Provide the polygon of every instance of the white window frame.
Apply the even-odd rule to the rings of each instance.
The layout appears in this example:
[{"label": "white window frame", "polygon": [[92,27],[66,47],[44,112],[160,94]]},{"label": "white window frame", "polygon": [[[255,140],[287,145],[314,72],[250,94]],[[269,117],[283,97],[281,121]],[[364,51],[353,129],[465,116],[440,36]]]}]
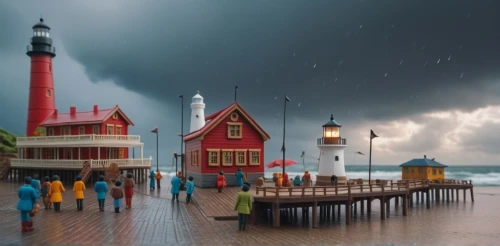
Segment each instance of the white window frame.
[{"label": "white window frame", "polygon": [[[208,161],[207,161],[209,166],[220,166],[220,149],[207,149],[208,157]],[[214,163],[212,158],[214,155],[212,154],[215,154],[216,159],[217,163]]]},{"label": "white window frame", "polygon": [[[249,149],[249,165],[253,166],[257,166],[261,164],[261,150],[259,149]],[[253,157],[254,157],[253,154],[256,153],[257,153],[258,158],[258,162],[254,162]]]}]

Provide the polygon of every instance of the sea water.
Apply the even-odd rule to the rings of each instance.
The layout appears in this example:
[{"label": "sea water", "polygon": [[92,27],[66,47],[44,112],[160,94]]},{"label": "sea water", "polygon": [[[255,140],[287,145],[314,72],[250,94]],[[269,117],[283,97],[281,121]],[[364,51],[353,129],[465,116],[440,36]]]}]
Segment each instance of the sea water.
[{"label": "sea water", "polygon": [[[472,180],[473,186],[500,186],[500,166],[460,166],[451,166],[445,169],[445,179]],[[371,178],[373,179],[396,180],[401,179],[401,168],[396,165],[372,165],[371,172]],[[286,171],[291,179],[297,175],[302,176],[305,170],[307,170],[311,173],[311,177],[314,181],[316,177],[318,168],[318,164],[307,163],[303,164],[299,163],[289,167],[286,167]],[[369,170],[368,165],[346,165],[346,174],[349,179],[358,179],[356,178],[368,179],[368,172]],[[270,179],[272,176],[273,172],[281,172],[282,168],[265,169],[265,178]],[[171,175],[175,174],[171,167],[160,167],[160,170],[166,174]]]}]

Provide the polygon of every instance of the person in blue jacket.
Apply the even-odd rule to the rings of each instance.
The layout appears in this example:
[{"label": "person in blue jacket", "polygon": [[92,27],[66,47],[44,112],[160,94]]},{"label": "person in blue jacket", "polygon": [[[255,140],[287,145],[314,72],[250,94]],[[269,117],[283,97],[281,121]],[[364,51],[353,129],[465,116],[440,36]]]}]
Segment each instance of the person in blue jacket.
[{"label": "person in blue jacket", "polygon": [[301,184],[301,180],[299,175],[297,175],[294,180],[293,184],[295,185],[293,186],[300,186]]},{"label": "person in blue jacket", "polygon": [[240,167],[236,173],[235,172],[236,180],[236,185],[240,187],[244,186],[243,185],[243,179],[244,175],[241,168]]},{"label": "person in blue jacket", "polygon": [[99,211],[103,212],[105,203],[106,194],[108,191],[108,186],[106,182],[104,180],[104,176],[102,175],[100,175],[98,180],[94,186],[94,190],[97,194],[97,198],[99,206]]},{"label": "person in blue jacket", "polygon": [[191,176],[190,176],[186,184],[186,204],[190,204],[192,195],[193,191],[194,193],[195,186],[193,180],[195,179]]},{"label": "person in blue jacket", "polygon": [[29,232],[34,230],[31,219],[29,214],[35,207],[37,201],[35,189],[31,188],[32,178],[27,175],[24,180],[24,185],[18,189],[18,193],[19,201],[16,208],[21,211],[21,218],[22,232]]},{"label": "person in blue jacket", "polygon": [[152,170],[151,170],[149,178],[150,178],[150,190],[155,190],[155,177],[156,175],[154,171]]},{"label": "person in blue jacket", "polygon": [[35,191],[37,201],[37,203],[41,193],[41,185],[38,174],[36,172],[33,176],[32,183],[31,181],[31,186]]},{"label": "person in blue jacket", "polygon": [[173,177],[172,176],[171,182],[171,186],[172,202],[176,200],[176,198],[178,203],[179,201],[178,197],[179,195],[181,185],[181,181],[177,175]]}]

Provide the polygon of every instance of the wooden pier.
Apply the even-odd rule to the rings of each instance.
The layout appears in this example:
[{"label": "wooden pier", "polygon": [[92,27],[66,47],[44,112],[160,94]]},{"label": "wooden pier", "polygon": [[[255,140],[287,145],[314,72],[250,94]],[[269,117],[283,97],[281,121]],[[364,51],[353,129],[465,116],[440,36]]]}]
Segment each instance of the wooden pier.
[{"label": "wooden pier", "polygon": [[254,209],[251,217],[254,224],[258,224],[260,218],[267,215],[271,218],[274,227],[280,227],[280,216],[286,216],[296,223],[298,216],[298,209],[302,214],[302,220],[309,219],[309,212],[312,211],[312,227],[318,227],[320,220],[330,221],[341,216],[341,208],[344,207],[346,224],[351,224],[352,215],[358,214],[358,204],[360,214],[365,214],[365,203],[367,216],[371,216],[371,205],[374,200],[379,200],[381,209],[380,214],[381,220],[388,218],[392,198],[396,207],[402,206],[402,216],[407,216],[409,207],[412,207],[414,203],[426,203],[427,210],[431,208],[431,200],[438,202],[442,200],[451,201],[455,200],[454,194],[456,194],[456,200],[459,201],[459,190],[463,190],[463,200],[466,201],[466,191],[470,190],[471,201],[474,201],[472,181],[456,180],[442,180],[435,182],[424,180],[402,180],[394,181],[380,180],[370,183],[366,180],[359,180],[351,181],[346,185],[330,186],[296,187],[257,187],[252,190],[254,198]]}]

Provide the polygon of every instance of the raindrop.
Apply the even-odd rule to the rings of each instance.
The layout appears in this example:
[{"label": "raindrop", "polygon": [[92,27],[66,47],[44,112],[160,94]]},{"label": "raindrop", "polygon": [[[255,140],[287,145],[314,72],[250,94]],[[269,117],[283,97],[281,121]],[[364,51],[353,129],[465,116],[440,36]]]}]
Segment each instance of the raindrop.
[{"label": "raindrop", "polygon": [[356,88],[357,91],[360,87],[360,84],[358,84]]},{"label": "raindrop", "polygon": [[428,63],[428,62],[427,60],[424,64],[425,67]]},{"label": "raindrop", "polygon": [[362,28],[363,24],[362,26],[361,24],[359,28]]},{"label": "raindrop", "polygon": [[438,59],[437,62],[438,65],[440,63],[440,59]]},{"label": "raindrop", "polygon": [[206,65],[209,63],[207,60]]},{"label": "raindrop", "polygon": [[463,77],[464,73],[461,73],[460,78],[461,79]]},{"label": "raindrop", "polygon": [[401,60],[399,65],[403,65],[402,64],[404,60]]},{"label": "raindrop", "polygon": [[394,28],[394,25],[392,25],[392,28]]},{"label": "raindrop", "polygon": [[326,84],[326,82],[324,82],[323,85],[324,87]]},{"label": "raindrop", "polygon": [[469,18],[470,14],[471,13],[468,13],[466,18]]},{"label": "raindrop", "polygon": [[425,47],[425,45],[423,45],[421,49],[423,51]]},{"label": "raindrop", "polygon": [[276,95],[274,99],[277,100],[278,97]]},{"label": "raindrop", "polygon": [[345,62],[342,60],[340,60],[338,63],[339,67],[340,66]]},{"label": "raindrop", "polygon": [[293,56],[296,56],[296,53],[294,53]]},{"label": "raindrop", "polygon": [[385,77],[389,76],[388,75],[387,71],[384,76]]},{"label": "raindrop", "polygon": [[301,105],[300,101],[298,104],[298,107],[302,106]]},{"label": "raindrop", "polygon": [[316,64],[314,64],[313,68],[317,67],[316,66]]},{"label": "raindrop", "polygon": [[448,60],[452,59],[451,58],[451,55],[450,53]]},{"label": "raindrop", "polygon": [[337,81],[338,78],[335,78],[334,81]]}]

